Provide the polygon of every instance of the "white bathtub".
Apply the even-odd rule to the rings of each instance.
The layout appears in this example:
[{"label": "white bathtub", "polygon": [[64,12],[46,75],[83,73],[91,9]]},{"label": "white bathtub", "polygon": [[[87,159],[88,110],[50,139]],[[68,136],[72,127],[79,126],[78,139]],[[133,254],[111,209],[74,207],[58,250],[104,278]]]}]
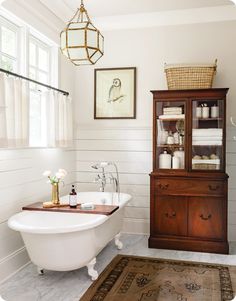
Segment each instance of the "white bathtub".
[{"label": "white bathtub", "polygon": [[[115,238],[115,242],[118,248],[122,249],[122,244],[119,240],[119,234],[122,228],[124,213],[124,208],[131,198],[128,194],[120,193],[120,201],[118,201],[118,194],[95,192],[78,193],[78,203],[89,202],[96,204],[109,204],[118,205],[119,209],[116,212],[109,216],[93,214],[64,213],[48,212],[24,211],[13,216],[9,219],[8,224],[11,229],[21,232],[22,237],[32,262],[38,266],[38,271],[43,274],[43,269],[58,271],[68,271],[77,269],[87,265],[89,274],[94,281],[98,275],[94,268],[96,261],[96,257],[102,249],[106,246],[108,242]],[[61,202],[68,202],[68,196],[61,197]]]}]

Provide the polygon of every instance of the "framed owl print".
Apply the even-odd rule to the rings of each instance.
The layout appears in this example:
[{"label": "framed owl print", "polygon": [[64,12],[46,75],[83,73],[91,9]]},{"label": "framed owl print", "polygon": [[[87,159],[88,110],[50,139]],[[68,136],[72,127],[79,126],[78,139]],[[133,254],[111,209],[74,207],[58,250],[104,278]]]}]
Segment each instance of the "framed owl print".
[{"label": "framed owl print", "polygon": [[99,69],[95,69],[95,83],[94,92],[95,96],[94,105],[94,119],[136,119],[136,67],[128,67],[126,68],[119,68]]}]

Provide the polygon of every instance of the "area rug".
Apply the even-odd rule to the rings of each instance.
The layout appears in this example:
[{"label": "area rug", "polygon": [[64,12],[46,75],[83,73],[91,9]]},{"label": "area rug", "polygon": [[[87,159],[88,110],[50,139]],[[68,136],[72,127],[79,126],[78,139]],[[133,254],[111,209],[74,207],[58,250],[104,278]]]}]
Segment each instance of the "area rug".
[{"label": "area rug", "polygon": [[117,255],[112,261],[91,286],[79,301],[228,301],[234,298],[234,290],[236,287],[236,266],[228,266],[188,262],[167,260],[163,260],[155,258],[149,258],[133,256]]}]

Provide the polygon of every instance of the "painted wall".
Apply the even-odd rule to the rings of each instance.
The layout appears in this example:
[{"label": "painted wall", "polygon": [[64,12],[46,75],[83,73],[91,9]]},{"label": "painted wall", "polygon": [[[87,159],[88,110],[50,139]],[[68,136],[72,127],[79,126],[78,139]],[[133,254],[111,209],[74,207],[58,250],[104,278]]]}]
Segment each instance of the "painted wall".
[{"label": "painted wall", "polygon": [[[20,234],[9,229],[7,225],[8,218],[14,214],[20,211],[22,206],[28,204],[41,200],[50,200],[50,185],[46,183],[47,180],[42,176],[43,170],[48,170],[57,171],[59,167],[66,169],[69,173],[65,180],[65,185],[60,193],[68,193],[71,184],[75,179],[74,167],[75,157],[75,152],[72,150],[48,149],[39,149],[4,150],[0,150],[0,282],[8,277],[29,262],[29,259],[22,240]],[[73,66],[62,58],[60,60],[61,77],[60,75],[61,88],[67,90],[73,95],[73,82],[67,80],[69,74],[73,74]]]},{"label": "painted wall", "polygon": [[77,124],[76,147],[76,164],[77,184],[79,190],[98,190],[98,185],[93,182],[96,175],[91,168],[93,162],[105,160],[111,160],[117,162],[121,176],[121,190],[132,194],[133,200],[126,209],[124,228],[124,232],[141,233],[149,233],[149,174],[152,168],[152,143],[151,138],[152,132],[151,128],[152,120],[152,96],[149,90],[166,89],[165,75],[163,71],[164,63],[205,62],[213,62],[217,57],[218,61],[218,71],[214,85],[216,87],[229,87],[227,120],[228,124],[227,157],[227,170],[230,176],[229,187],[229,240],[236,240],[236,184],[234,180],[236,175],[236,144],[233,140],[236,131],[229,126],[229,118],[232,114],[236,118],[236,88],[235,84],[236,60],[236,40],[235,36],[236,21],[213,23],[171,26],[131,30],[121,30],[105,32],[105,56],[97,63],[96,68],[137,66],[137,120],[93,120],[94,89],[93,85],[94,67],[82,67],[77,69],[76,82],[76,117]]}]

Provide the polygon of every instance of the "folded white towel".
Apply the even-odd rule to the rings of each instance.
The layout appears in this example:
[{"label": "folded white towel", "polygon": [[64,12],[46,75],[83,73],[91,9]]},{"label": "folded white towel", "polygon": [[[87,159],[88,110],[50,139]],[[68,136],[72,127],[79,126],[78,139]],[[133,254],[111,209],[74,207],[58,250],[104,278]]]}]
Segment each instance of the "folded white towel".
[{"label": "folded white towel", "polygon": [[220,146],[221,144],[222,146],[222,141],[193,141],[193,142],[192,144],[196,146],[196,145],[200,145],[200,146],[204,145],[206,146],[211,145],[209,146],[214,145]]},{"label": "folded white towel", "polygon": [[208,159],[210,160],[203,159],[195,160],[197,159],[192,159],[192,164],[220,164],[220,159]]},{"label": "folded white towel", "polygon": [[185,115],[183,114],[170,114],[168,115],[160,115],[159,118],[160,120],[169,119],[184,119],[185,117]]},{"label": "folded white towel", "polygon": [[209,137],[203,137],[193,136],[192,140],[195,141],[222,141],[222,137],[213,136]]},{"label": "folded white towel", "polygon": [[182,114],[182,108],[164,108],[163,111],[164,114]]},{"label": "folded white towel", "polygon": [[181,115],[182,113],[181,112],[171,111],[169,112],[163,112],[163,115]]},{"label": "folded white towel", "polygon": [[214,136],[221,137],[223,136],[223,130],[221,129],[215,128],[211,128],[213,129],[194,129],[192,130],[192,134],[193,136],[208,137]]}]

